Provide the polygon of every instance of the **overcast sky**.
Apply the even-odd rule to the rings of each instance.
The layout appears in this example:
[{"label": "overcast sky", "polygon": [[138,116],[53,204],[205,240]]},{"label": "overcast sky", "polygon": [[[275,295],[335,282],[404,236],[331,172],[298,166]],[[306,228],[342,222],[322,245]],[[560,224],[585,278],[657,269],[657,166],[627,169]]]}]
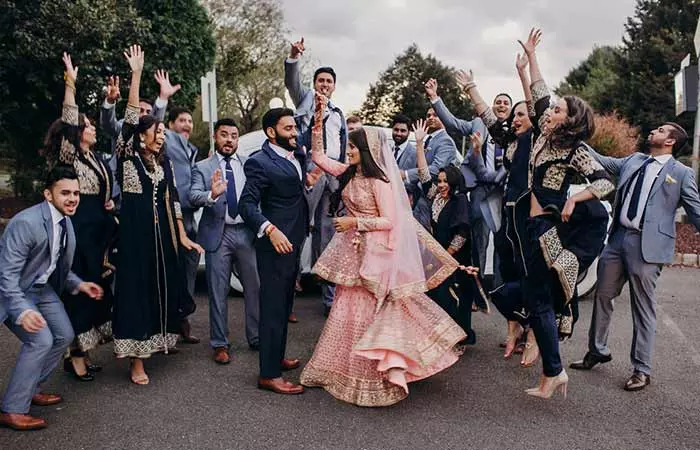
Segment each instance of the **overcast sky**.
[{"label": "overcast sky", "polygon": [[520,49],[516,39],[525,39],[531,26],[542,27],[544,34],[538,53],[546,81],[552,86],[558,84],[569,71],[589,54],[594,45],[621,44],[626,18],[634,13],[635,0],[395,0],[282,0],[286,23],[292,31],[290,41],[304,35],[308,56],[323,65],[333,66],[338,75],[337,87],[333,100],[347,112],[359,108],[371,83],[414,41],[425,55],[432,54],[444,63],[457,68],[472,69],[482,93],[488,100],[501,91],[510,92],[516,100],[523,97],[514,67],[515,55]]}]

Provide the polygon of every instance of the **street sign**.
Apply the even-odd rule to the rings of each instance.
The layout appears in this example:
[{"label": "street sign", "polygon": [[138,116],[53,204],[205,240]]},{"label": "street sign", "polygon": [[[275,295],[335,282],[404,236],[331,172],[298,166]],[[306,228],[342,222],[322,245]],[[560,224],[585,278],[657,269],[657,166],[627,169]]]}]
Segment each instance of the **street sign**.
[{"label": "street sign", "polygon": [[700,56],[700,17],[699,15],[698,25],[697,25],[695,34],[694,39],[694,44],[697,56]]},{"label": "street sign", "polygon": [[203,122],[216,122],[217,118],[217,101],[216,78],[215,70],[212,70],[203,77],[201,77],[201,92],[202,118]]}]

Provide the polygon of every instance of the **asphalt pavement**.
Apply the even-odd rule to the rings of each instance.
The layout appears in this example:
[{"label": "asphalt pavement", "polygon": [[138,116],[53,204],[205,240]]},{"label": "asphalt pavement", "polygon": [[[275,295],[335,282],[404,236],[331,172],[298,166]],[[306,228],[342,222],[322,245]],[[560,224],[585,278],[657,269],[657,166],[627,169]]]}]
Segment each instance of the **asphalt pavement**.
[{"label": "asphalt pavement", "polygon": [[[610,340],[614,361],[584,373],[568,370],[570,382],[566,401],[559,395],[548,401],[528,397],[523,390],[534,385],[542,368],[521,369],[517,359],[504,360],[498,344],[505,336],[505,323],[498,313],[475,315],[474,324],[479,339],[453,367],[431,378],[411,385],[408,399],[387,408],[363,408],[339,402],[321,389],[311,389],[299,396],[283,396],[256,389],[258,356],[245,345],[241,297],[231,297],[230,320],[233,362],[226,367],[214,364],[206,339],[199,345],[182,346],[179,355],[157,355],[145,363],[152,382],[147,386],[136,386],[128,381],[128,362],[113,359],[109,344],[94,353],[94,359],[105,367],[93,383],[80,383],[58,369],[47,384],[46,391],[62,393],[66,401],[53,407],[33,407],[31,412],[49,420],[48,429],[25,433],[0,428],[0,449],[322,449],[694,449],[700,449],[700,269],[665,268],[657,288],[659,308],[654,367],[651,386],[641,392],[631,394],[621,389],[630,373],[631,322],[627,289],[617,302]],[[324,322],[320,297],[314,293],[297,298],[295,310],[301,322],[290,325],[288,356],[309,359]],[[566,365],[584,355],[592,301],[584,301],[574,338],[561,348]],[[0,386],[4,390],[19,347],[18,340],[3,327],[0,331]],[[193,322],[193,333],[205,339],[209,333],[206,292],[200,290]],[[289,374],[298,379],[300,369]]]}]

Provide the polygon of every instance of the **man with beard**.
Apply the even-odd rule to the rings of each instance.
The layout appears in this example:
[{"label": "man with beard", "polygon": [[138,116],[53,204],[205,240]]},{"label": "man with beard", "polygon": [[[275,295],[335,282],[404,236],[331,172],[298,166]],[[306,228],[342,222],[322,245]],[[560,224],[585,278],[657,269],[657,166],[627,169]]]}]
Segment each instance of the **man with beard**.
[{"label": "man with beard", "polygon": [[408,140],[410,133],[411,120],[405,115],[399,114],[394,117],[392,121],[392,137],[394,145],[394,155],[400,170],[407,170],[416,168],[416,148]]},{"label": "man with beard", "polygon": [[250,348],[256,351],[259,347],[258,327],[259,317],[259,291],[260,287],[254,244],[255,234],[245,225],[238,211],[238,203],[246,181],[244,167],[247,158],[237,153],[239,133],[236,123],[231,118],[224,118],[217,121],[214,127],[215,154],[197,163],[192,173],[192,188],[189,196],[192,207],[204,207],[198,230],[198,241],[205,250],[206,275],[209,298],[210,341],[214,353],[214,361],[220,364],[230,363],[228,332],[228,305],[227,298],[230,288],[230,277],[234,267],[241,280],[244,296],[246,337]]},{"label": "man with beard", "polygon": [[[321,67],[315,71],[313,79],[314,86],[313,90],[302,85],[299,70],[299,59],[305,49],[303,38],[291,46],[290,54],[285,63],[285,85],[296,108],[295,119],[299,132],[299,147],[311,150],[311,129],[314,118],[314,91],[322,94],[329,99],[323,122],[324,138],[324,150],[329,158],[344,163],[347,143],[347,126],[341,109],[331,102],[331,98],[336,86],[336,72],[330,67]],[[318,180],[309,196],[309,202],[311,206],[311,220],[313,224],[312,245],[312,258],[314,263],[325,249],[335,232],[329,209],[331,195],[339,188],[337,178],[322,172]],[[327,317],[332,305],[335,290],[333,285],[326,282],[321,282],[324,313]],[[309,157],[309,172],[315,168]]]},{"label": "man with beard", "polygon": [[257,387],[281,394],[300,394],[304,390],[302,386],[285,380],[281,375],[282,371],[299,367],[301,360],[285,358],[288,319],[293,304],[295,283],[299,265],[299,255],[309,228],[309,209],[305,195],[305,184],[309,184],[311,175],[306,175],[306,153],[297,147],[297,129],[293,111],[285,108],[276,108],[265,113],[262,120],[263,130],[268,138],[264,143],[261,150],[249,158],[244,167],[246,182],[238,204],[238,211],[248,227],[256,233],[258,238],[255,243],[260,284],[260,321],[259,325],[260,343],[260,375]]},{"label": "man with beard", "polygon": [[572,363],[570,367],[579,370],[591,370],[596,364],[610,362],[612,358],[607,342],[613,307],[613,301],[620,293],[625,283],[629,281],[633,327],[631,358],[634,371],[623,388],[628,391],[643,390],[650,382],[651,364],[656,328],[656,304],[654,290],[663,265],[673,263],[675,246],[675,214],[678,207],[683,206],[691,223],[700,231],[700,201],[694,171],[673,158],[683,149],[689,137],[681,126],[675,123],[664,123],[649,134],[647,142],[650,148],[649,156],[638,152],[624,158],[604,157],[591,149],[592,154],[608,172],[619,180],[617,190],[613,223],[607,244],[600,257],[598,265],[598,279],[589,334],[588,351],[583,360]]},{"label": "man with beard", "polygon": [[[470,217],[472,229],[473,247],[473,256],[475,261],[479,266],[481,274],[488,274],[487,266],[493,266],[494,280],[495,285],[500,284],[497,261],[493,260],[487,261],[487,252],[491,238],[496,235],[501,225],[501,215],[503,196],[503,183],[495,183],[490,181],[477,179],[472,168],[474,163],[472,159],[481,155],[484,159],[484,163],[488,171],[492,172],[502,170],[503,155],[504,151],[491,137],[487,128],[481,118],[477,117],[470,121],[456,118],[448,109],[437,93],[438,85],[436,79],[430,79],[425,84],[426,93],[437,115],[448,130],[456,132],[467,137],[476,132],[481,134],[483,141],[481,152],[475,152],[470,148],[462,164],[461,169],[466,181],[467,187],[472,189],[470,193]],[[494,98],[492,109],[499,121],[505,121],[509,116],[512,104],[511,98],[508,94],[500,93]],[[459,76],[456,82],[460,83]]]},{"label": "man with beard", "polygon": [[[443,123],[436,113],[435,109],[431,107],[427,110],[426,117],[426,122],[428,134],[425,141],[424,145],[429,171],[432,177],[437,178],[439,170],[444,168],[453,163],[456,157],[457,149],[453,139],[448,134]],[[409,169],[401,171],[402,179],[406,182],[415,183],[419,181],[417,168],[415,165]]]},{"label": "man with beard", "polygon": [[0,241],[0,319],[22,342],[22,348],[9,380],[0,413],[0,424],[18,430],[31,430],[47,427],[46,420],[29,415],[30,405],[49,406],[60,403],[63,399],[59,395],[40,392],[39,388],[49,377],[74,338],[72,326],[59,296],[66,290],[75,294],[80,292],[97,301],[102,297],[103,289],[93,282],[84,282],[71,271],[76,242],[70,217],[75,214],[80,198],[78,177],[73,168],[59,165],[49,173],[43,194],[45,201],[20,212],[9,223]]}]

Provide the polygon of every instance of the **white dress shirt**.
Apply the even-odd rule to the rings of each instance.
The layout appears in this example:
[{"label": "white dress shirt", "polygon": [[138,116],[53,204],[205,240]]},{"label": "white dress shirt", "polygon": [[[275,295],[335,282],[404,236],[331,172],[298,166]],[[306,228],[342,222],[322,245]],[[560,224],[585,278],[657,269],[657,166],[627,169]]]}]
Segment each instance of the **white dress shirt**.
[{"label": "white dress shirt", "polygon": [[329,158],[338,161],[341,155],[340,134],[342,123],[341,115],[335,110],[335,107],[329,100],[328,105],[323,118],[327,118],[325,127],[326,143],[326,153]]},{"label": "white dress shirt", "polygon": [[[242,161],[238,155],[235,152],[230,159],[230,164],[233,174],[235,185],[236,197],[239,201],[245,184],[245,174]],[[218,159],[219,165],[222,172],[222,177],[224,181],[228,181],[226,171],[226,161],[224,156],[218,152],[214,153]],[[225,223],[229,225],[239,224],[243,223],[243,220],[239,214],[235,218],[231,218],[228,212],[228,208],[226,208]],[[213,199],[211,191],[208,192],[208,206],[215,204],[216,200]],[[226,191],[220,195],[226,197]]]},{"label": "white dress shirt", "polygon": [[647,166],[645,172],[639,200],[637,214],[633,221],[630,221],[627,216],[632,195],[636,185],[640,181],[638,175],[634,175],[636,178],[628,188],[625,196],[620,214],[620,223],[623,227],[637,230],[641,230],[640,222],[649,197],[650,192],[655,180],[665,164],[671,159],[672,155],[666,154],[655,157],[653,161]]},{"label": "white dress shirt", "polygon": [[[299,162],[295,156],[294,158],[294,153],[280,147],[270,142],[270,147],[277,155],[293,164],[299,176],[299,179],[302,180],[302,171],[301,166]],[[260,239],[260,237],[264,236],[264,232],[267,227],[272,223],[266,220],[261,226],[258,231],[257,235]]]},{"label": "white dress shirt", "polygon": [[[405,150],[408,145],[408,139],[398,146],[399,148],[399,150],[396,156],[396,161],[398,162],[402,156],[405,151]],[[393,147],[396,148],[396,145]]]},{"label": "white dress shirt", "polygon": [[65,216],[59,212],[51,202],[47,202],[51,212],[53,228],[53,235],[50,264],[46,272],[35,281],[35,284],[46,284],[56,268],[61,245],[60,239],[61,227],[59,223]]}]

